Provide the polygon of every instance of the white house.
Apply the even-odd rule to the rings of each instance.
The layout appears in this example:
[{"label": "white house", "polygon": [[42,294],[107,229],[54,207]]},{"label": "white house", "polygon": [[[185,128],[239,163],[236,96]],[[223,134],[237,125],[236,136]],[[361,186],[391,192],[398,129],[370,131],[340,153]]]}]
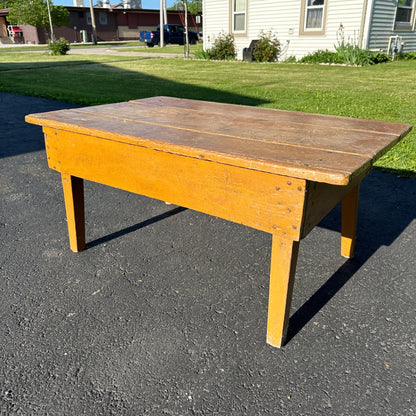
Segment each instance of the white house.
[{"label": "white house", "polygon": [[255,0],[203,0],[204,33],[203,31],[205,49],[212,47],[214,39],[222,32],[233,34],[238,52],[238,58],[241,59],[243,48],[248,47],[251,41],[259,38],[260,32],[271,32],[281,42],[282,58],[293,56],[299,58],[318,49],[334,50],[334,46],[338,41],[339,29],[343,26],[344,38],[359,45],[360,47],[391,52],[394,46],[402,48],[404,52],[416,50],[415,14],[416,0]]}]

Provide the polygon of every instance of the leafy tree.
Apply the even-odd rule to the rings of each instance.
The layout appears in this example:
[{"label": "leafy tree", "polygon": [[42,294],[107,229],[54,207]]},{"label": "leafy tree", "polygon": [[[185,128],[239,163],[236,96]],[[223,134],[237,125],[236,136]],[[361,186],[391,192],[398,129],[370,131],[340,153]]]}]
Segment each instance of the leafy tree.
[{"label": "leafy tree", "polygon": [[54,6],[50,0],[0,0],[0,7],[9,8],[7,19],[11,24],[26,24],[34,26],[38,28],[44,28],[49,34],[49,22],[48,9],[46,1],[49,1],[52,23],[56,26],[64,26],[70,23],[69,14],[68,10],[62,6]]},{"label": "leafy tree", "polygon": [[[202,13],[202,0],[187,0],[187,2],[188,12],[195,15],[199,13]],[[179,9],[183,9],[182,0],[178,0],[171,9],[175,10],[179,8]]]}]

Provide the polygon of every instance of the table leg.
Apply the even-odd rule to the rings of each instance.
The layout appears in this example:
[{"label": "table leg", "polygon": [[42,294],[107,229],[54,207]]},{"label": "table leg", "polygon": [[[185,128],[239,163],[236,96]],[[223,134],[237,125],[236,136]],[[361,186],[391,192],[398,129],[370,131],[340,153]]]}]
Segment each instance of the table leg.
[{"label": "table leg", "polygon": [[82,251],[85,247],[85,225],[84,200],[83,179],[69,175],[69,174],[62,173],[62,180],[64,195],[70,244],[70,248],[75,252]]},{"label": "table leg", "polygon": [[359,185],[357,185],[342,199],[341,232],[341,255],[345,257],[349,258],[353,257],[354,253],[355,240],[356,234],[356,229],[358,209],[359,193]]},{"label": "table leg", "polygon": [[281,347],[285,341],[289,319],[291,302],[294,283],[297,259],[299,246],[299,242],[288,239],[283,239],[273,234],[270,275],[269,298],[267,333],[267,343],[276,347]]}]

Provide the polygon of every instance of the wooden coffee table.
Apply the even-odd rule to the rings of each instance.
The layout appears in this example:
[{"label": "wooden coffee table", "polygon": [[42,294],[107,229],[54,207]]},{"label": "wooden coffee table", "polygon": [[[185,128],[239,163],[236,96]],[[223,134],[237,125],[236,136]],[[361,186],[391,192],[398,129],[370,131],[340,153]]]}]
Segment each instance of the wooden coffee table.
[{"label": "wooden coffee table", "polygon": [[281,347],[286,337],[299,243],[338,202],[342,200],[341,254],[346,257],[353,257],[359,189],[362,180],[370,171],[374,162],[409,132],[412,126],[405,124],[293,112],[166,97],[155,97],[122,103],[28,115],[25,121],[43,126],[49,168],[61,171],[71,250],[78,251],[85,249],[85,232],[83,180],[89,180],[165,201],[252,227],[272,234],[267,343]]}]

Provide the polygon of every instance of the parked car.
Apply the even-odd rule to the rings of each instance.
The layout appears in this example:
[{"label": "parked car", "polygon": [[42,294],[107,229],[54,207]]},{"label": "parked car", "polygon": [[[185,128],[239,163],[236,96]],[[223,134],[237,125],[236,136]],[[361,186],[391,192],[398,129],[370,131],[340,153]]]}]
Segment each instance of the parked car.
[{"label": "parked car", "polygon": [[[167,44],[176,44],[183,45],[185,42],[185,29],[182,25],[176,24],[165,24],[164,27],[164,42]],[[160,43],[160,24],[155,31],[140,31],[140,41],[144,42],[148,47],[152,47]],[[194,32],[188,30],[188,38],[190,44],[194,44],[198,42],[198,34]]]}]

